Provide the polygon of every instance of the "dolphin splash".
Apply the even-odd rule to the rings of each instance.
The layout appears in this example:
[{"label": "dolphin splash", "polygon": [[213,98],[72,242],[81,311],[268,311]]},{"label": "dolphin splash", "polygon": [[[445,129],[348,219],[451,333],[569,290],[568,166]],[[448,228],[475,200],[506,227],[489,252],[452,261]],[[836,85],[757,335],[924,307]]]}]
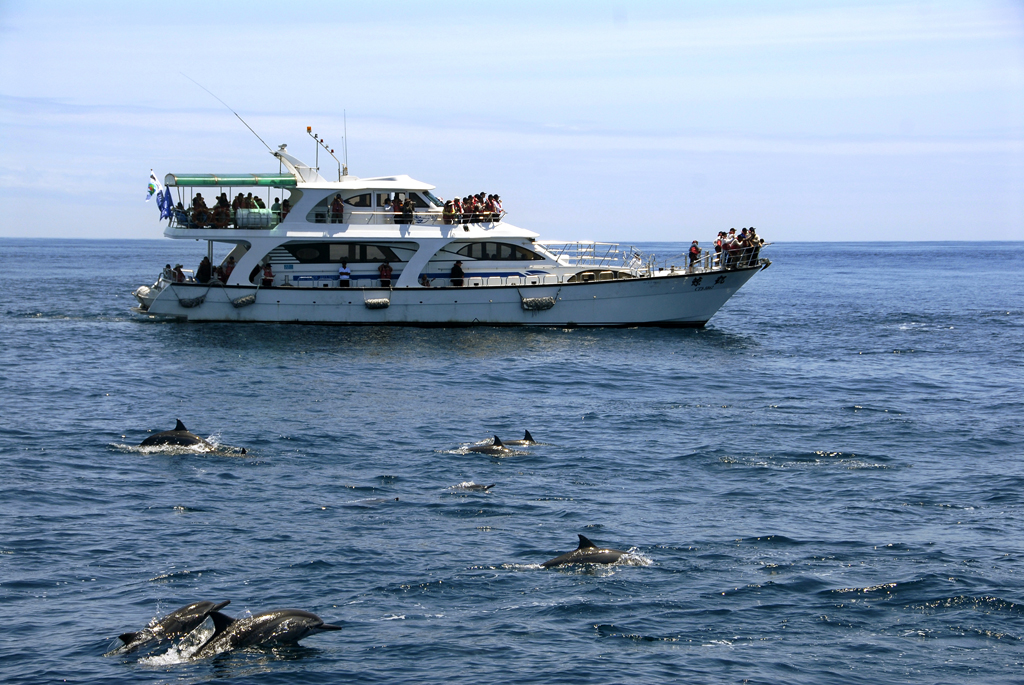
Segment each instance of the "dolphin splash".
[{"label": "dolphin splash", "polygon": [[127,632],[120,635],[122,646],[108,653],[107,655],[129,653],[183,637],[203,623],[211,613],[217,612],[229,604],[230,600],[219,603],[200,601],[180,608],[169,614],[151,622],[149,626],[137,632]]}]

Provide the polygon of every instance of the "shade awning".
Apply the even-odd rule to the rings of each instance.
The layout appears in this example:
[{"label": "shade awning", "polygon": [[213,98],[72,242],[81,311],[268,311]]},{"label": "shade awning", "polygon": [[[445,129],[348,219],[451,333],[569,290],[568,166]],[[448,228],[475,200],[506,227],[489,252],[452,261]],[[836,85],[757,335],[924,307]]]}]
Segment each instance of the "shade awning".
[{"label": "shade awning", "polygon": [[290,174],[166,174],[164,182],[165,186],[220,187],[226,186],[237,187],[255,186],[260,187],[295,187],[297,183],[294,175]]}]

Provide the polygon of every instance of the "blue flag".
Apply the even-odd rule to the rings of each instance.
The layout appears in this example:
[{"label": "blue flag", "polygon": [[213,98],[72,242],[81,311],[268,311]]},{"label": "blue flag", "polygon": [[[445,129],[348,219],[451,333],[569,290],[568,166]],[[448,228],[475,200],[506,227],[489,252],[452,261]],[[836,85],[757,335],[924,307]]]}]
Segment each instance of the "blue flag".
[{"label": "blue flag", "polygon": [[173,206],[170,189],[165,187],[163,191],[157,194],[157,201],[160,212],[160,219],[170,219],[173,213]]}]

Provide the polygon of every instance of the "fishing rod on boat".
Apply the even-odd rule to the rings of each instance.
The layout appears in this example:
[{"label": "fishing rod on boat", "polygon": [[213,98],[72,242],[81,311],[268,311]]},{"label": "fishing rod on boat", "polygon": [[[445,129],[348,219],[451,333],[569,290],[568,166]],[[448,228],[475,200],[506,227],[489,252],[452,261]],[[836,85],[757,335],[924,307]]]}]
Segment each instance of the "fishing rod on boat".
[{"label": "fishing rod on boat", "polygon": [[246,123],[242,117],[225,102],[201,84],[182,72],[178,72],[180,73],[205,91],[221,103],[239,119],[264,145],[270,152],[274,152],[257,133]]},{"label": "fishing rod on boat", "polygon": [[[318,134],[312,132],[311,126],[307,126],[307,134],[317,142],[318,146],[316,152],[316,160],[315,162],[317,171],[319,171],[318,155],[319,151],[319,147],[323,147],[335,160],[338,164],[338,180],[341,181],[342,177],[342,164],[334,154],[334,150],[326,143],[325,139],[319,137]],[[347,176],[347,165],[346,163],[345,172]]]}]

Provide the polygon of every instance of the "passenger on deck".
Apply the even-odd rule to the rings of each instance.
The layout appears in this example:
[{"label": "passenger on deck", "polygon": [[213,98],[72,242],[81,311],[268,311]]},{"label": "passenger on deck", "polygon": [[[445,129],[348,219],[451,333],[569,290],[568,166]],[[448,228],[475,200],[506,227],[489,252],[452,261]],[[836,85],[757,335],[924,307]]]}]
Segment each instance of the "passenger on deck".
[{"label": "passenger on deck", "polygon": [[715,268],[722,266],[722,255],[724,248],[725,231],[720,231],[717,236],[714,242],[715,253],[714,266]]},{"label": "passenger on deck", "polygon": [[331,214],[330,223],[343,223],[344,208],[340,194],[336,194],[333,199],[330,206],[330,216]]},{"label": "passenger on deck", "polygon": [[260,197],[256,196],[254,196],[254,202],[256,206],[257,209],[266,209],[266,205],[265,204]]},{"label": "passenger on deck", "polygon": [[462,268],[462,261],[456,261],[451,270],[450,277],[450,282],[451,286],[460,287],[464,285],[464,272]]},{"label": "passenger on deck", "polygon": [[216,206],[213,210],[211,219],[213,227],[218,228],[226,228],[230,222],[231,218],[231,211],[230,206],[227,201],[226,195],[222,194],[218,198]]},{"label": "passenger on deck", "polygon": [[444,224],[453,224],[455,221],[455,213],[453,201],[450,200],[445,202],[443,209],[442,216]]},{"label": "passenger on deck", "polygon": [[175,282],[180,283],[186,282],[186,278],[183,272],[181,264],[177,264],[174,269],[174,278]]},{"label": "passenger on deck", "polygon": [[227,283],[236,264],[233,256],[229,256],[226,262],[223,266],[222,274],[222,278],[223,282]]},{"label": "passenger on deck", "polygon": [[201,227],[207,227],[210,223],[211,217],[211,213],[204,200],[201,193],[197,193],[193,200],[192,207],[192,217],[194,222]]},{"label": "passenger on deck", "polygon": [[271,264],[268,260],[263,267],[263,272],[262,287],[272,287],[274,279],[274,275]]},{"label": "passenger on deck", "polygon": [[452,202],[454,213],[453,223],[458,224],[463,223],[463,206],[461,200],[458,198],[454,198]]},{"label": "passenger on deck", "polygon": [[703,250],[700,248],[697,240],[693,240],[688,252],[689,258],[689,265],[691,270],[693,269],[694,265],[700,258]]},{"label": "passenger on deck", "polygon": [[208,257],[204,256],[199,265],[196,271],[196,281],[203,284],[209,283],[212,276],[212,266]]},{"label": "passenger on deck", "polygon": [[410,224],[414,223],[414,207],[411,199],[407,198],[402,205],[402,224]]},{"label": "passenger on deck", "polygon": [[281,208],[281,220],[283,221],[291,210],[290,200],[286,198],[282,203]]},{"label": "passenger on deck", "polygon": [[188,214],[183,206],[182,202],[178,202],[174,210],[175,223],[180,227],[193,227],[189,219]]},{"label": "passenger on deck", "polygon": [[430,287],[430,279],[426,273],[421,273],[419,280],[419,284],[423,287]]},{"label": "passenger on deck", "polygon": [[231,208],[235,211],[244,207],[244,197],[242,193],[238,193],[232,202]]},{"label": "passenger on deck", "polygon": [[378,268],[381,287],[391,287],[391,278],[393,270],[388,260],[385,260]]},{"label": "passenger on deck", "polygon": [[338,272],[339,278],[339,287],[350,287],[351,279],[351,269],[348,267],[347,260],[342,259]]},{"label": "passenger on deck", "polygon": [[281,204],[278,198],[274,198],[274,202],[271,207],[271,212],[279,222],[280,218],[282,209]]},{"label": "passenger on deck", "polygon": [[501,218],[501,215],[503,211],[501,200],[499,195],[495,194],[493,197],[496,214],[493,220],[498,222]]},{"label": "passenger on deck", "polygon": [[392,211],[394,215],[393,220],[395,224],[403,224],[403,203],[400,199],[397,192],[392,202]]},{"label": "passenger on deck", "polygon": [[161,277],[165,280],[172,282],[175,280],[174,270],[171,267],[169,263],[165,265],[165,266],[162,272]]}]

